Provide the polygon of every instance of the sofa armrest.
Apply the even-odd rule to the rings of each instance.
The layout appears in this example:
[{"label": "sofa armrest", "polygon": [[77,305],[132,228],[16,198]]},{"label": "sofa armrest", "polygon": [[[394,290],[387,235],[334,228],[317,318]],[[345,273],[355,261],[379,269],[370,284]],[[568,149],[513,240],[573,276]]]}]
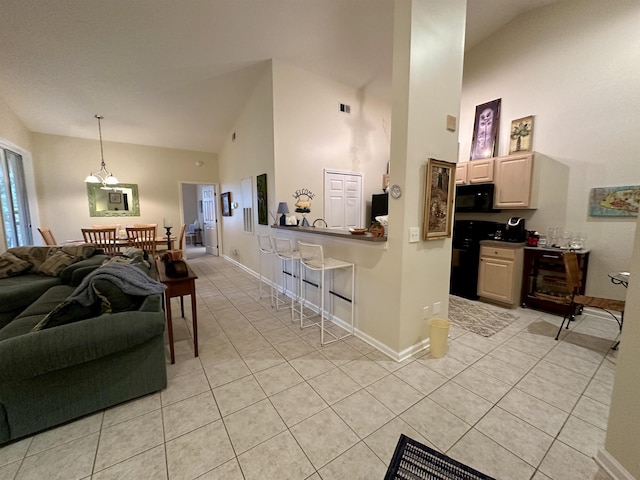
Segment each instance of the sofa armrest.
[{"label": "sofa armrest", "polygon": [[11,338],[0,342],[0,382],[22,380],[87,362],[132,348],[147,341],[156,336],[163,335],[165,320],[163,312],[149,312],[134,311],[103,315],[85,320]]}]

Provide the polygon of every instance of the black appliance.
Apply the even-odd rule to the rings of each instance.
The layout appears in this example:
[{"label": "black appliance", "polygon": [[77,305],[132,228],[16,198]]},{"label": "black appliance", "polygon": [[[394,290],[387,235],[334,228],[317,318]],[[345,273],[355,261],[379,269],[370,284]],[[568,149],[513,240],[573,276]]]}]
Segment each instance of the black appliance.
[{"label": "black appliance", "polygon": [[521,217],[511,217],[506,224],[505,229],[503,235],[503,240],[510,242],[525,242],[527,237],[527,232],[525,228],[525,219]]},{"label": "black appliance", "polygon": [[382,194],[372,194],[371,219],[371,223],[376,222],[375,217],[378,216],[388,215],[388,196],[387,192]]},{"label": "black appliance", "polygon": [[461,185],[456,186],[456,191],[455,212],[498,212],[501,210],[493,208],[494,194],[495,185],[491,183],[485,184]]},{"label": "black appliance", "polygon": [[480,240],[495,239],[495,233],[504,229],[505,225],[501,223],[485,221],[467,220],[456,220],[454,224],[452,243],[452,254],[450,284],[450,293],[459,296],[471,299],[478,299],[477,288],[480,251]]}]

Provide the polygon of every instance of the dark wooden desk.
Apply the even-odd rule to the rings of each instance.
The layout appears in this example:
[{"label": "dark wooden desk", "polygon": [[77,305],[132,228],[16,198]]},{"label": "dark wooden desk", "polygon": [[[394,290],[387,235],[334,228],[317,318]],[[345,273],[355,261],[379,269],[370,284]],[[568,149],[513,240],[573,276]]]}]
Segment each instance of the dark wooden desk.
[{"label": "dark wooden desk", "polygon": [[167,286],[165,293],[165,311],[166,315],[170,346],[171,364],[175,363],[173,332],[171,308],[171,298],[176,297],[180,297],[182,318],[184,318],[184,310],[182,298],[185,295],[190,295],[191,299],[193,328],[194,350],[194,356],[198,357],[197,318],[195,281],[198,277],[187,264],[188,276],[179,278],[167,277],[164,263],[156,258],[156,263],[159,281]]}]

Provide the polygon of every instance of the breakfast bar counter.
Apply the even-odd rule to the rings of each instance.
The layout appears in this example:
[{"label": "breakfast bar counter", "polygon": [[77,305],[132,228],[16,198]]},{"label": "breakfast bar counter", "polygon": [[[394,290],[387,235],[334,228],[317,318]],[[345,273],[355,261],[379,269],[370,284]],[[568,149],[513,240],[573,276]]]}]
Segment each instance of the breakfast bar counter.
[{"label": "breakfast bar counter", "polygon": [[375,237],[368,232],[361,234],[353,234],[346,230],[330,229],[314,227],[290,226],[272,225],[271,228],[287,231],[290,233],[304,233],[335,237],[352,240],[368,242],[381,243],[387,242],[387,236]]}]

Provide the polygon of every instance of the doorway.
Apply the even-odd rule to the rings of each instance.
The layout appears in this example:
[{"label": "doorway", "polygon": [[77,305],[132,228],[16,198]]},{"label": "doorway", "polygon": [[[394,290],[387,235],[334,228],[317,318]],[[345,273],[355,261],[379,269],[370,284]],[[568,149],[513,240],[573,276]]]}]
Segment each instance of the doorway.
[{"label": "doorway", "polygon": [[219,256],[219,241],[217,211],[217,186],[213,184],[205,184],[182,182],[181,187],[182,211],[183,222],[186,226],[184,248],[184,258],[193,258],[203,255]]}]

